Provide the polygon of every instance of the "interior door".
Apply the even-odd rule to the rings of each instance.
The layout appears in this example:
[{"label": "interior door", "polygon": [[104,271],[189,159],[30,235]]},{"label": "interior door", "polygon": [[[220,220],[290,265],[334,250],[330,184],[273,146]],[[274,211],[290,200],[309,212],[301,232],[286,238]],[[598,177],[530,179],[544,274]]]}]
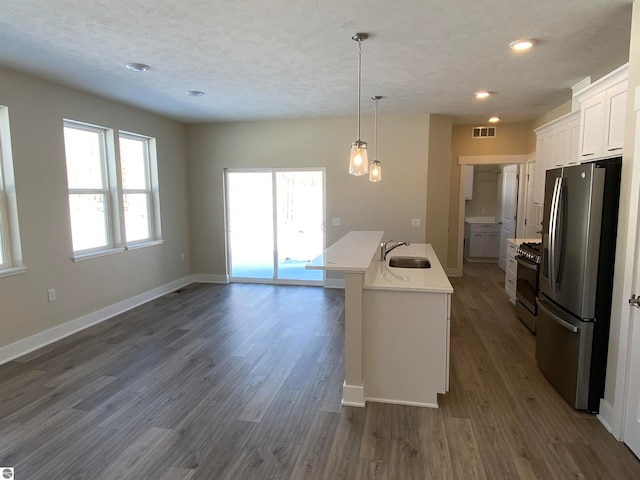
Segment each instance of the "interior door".
[{"label": "interior door", "polygon": [[509,165],[503,168],[502,175],[502,206],[501,221],[500,244],[500,251],[499,266],[502,270],[506,270],[507,239],[516,237],[516,221],[517,203],[518,181],[517,173],[518,171],[518,165]]}]

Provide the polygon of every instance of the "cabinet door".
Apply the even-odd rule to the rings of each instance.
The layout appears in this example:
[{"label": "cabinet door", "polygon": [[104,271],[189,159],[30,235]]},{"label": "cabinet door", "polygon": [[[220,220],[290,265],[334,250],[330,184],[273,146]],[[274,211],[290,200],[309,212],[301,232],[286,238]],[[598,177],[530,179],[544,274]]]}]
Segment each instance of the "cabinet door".
[{"label": "cabinet door", "polygon": [[570,124],[567,123],[558,127],[556,135],[556,146],[554,167],[561,167],[566,165],[570,162],[571,148],[571,131]]},{"label": "cabinet door", "polygon": [[472,257],[481,257],[485,256],[486,246],[486,233],[479,233],[471,233],[470,239],[469,256]]},{"label": "cabinet door", "polygon": [[474,165],[466,165],[465,170],[465,200],[471,200],[473,196],[473,189],[474,169]]},{"label": "cabinet door", "polygon": [[580,144],[579,153],[581,161],[587,161],[602,156],[603,137],[602,133],[604,128],[605,120],[605,106],[606,92],[602,92],[586,100],[581,105],[581,117]]},{"label": "cabinet door", "polygon": [[569,160],[568,165],[579,163],[579,143],[580,121],[579,117],[569,123],[570,135],[570,139]]},{"label": "cabinet door", "polygon": [[551,131],[539,134],[537,138],[536,149],[536,164],[535,173],[534,204],[543,204],[544,200],[544,193],[545,173],[547,169],[554,167],[555,163],[556,135],[556,130],[554,129]]},{"label": "cabinet door", "polygon": [[608,156],[622,151],[624,140],[624,133],[626,106],[627,84],[628,83],[624,82],[607,90],[606,95],[606,116],[605,133],[603,155]]},{"label": "cabinet door", "polygon": [[486,249],[485,256],[488,257],[497,258],[500,253],[500,233],[486,233]]}]

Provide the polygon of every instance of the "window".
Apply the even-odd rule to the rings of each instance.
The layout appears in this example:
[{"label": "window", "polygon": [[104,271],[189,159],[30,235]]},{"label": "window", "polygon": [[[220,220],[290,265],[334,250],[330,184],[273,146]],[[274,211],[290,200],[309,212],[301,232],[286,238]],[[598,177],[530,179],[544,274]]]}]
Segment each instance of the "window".
[{"label": "window", "polygon": [[64,132],[72,241],[75,260],[110,253],[122,252],[124,248],[134,248],[160,243],[158,188],[154,139],[126,132],[119,132],[119,156],[116,157],[115,141],[111,130],[99,127],[66,120],[64,124]]},{"label": "window", "polygon": [[155,145],[152,139],[138,135],[120,132],[119,139],[124,213],[127,245],[154,240],[159,237],[159,222],[157,195],[157,179],[156,162],[151,160],[154,156]]},{"label": "window", "polygon": [[72,239],[74,252],[91,252],[114,247],[118,239],[114,238],[114,230],[111,222],[112,212],[110,184],[115,182],[109,178],[107,159],[107,130],[91,126],[66,122],[64,132]]},{"label": "window", "polygon": [[18,216],[11,147],[8,109],[0,105],[0,276],[5,276],[23,272],[27,269],[23,266],[19,233]]}]

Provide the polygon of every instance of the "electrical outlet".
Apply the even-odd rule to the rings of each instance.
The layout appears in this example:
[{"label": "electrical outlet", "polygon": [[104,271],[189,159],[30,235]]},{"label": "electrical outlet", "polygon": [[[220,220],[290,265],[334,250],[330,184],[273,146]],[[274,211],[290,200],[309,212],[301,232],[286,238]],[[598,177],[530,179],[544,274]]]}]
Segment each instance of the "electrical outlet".
[{"label": "electrical outlet", "polygon": [[419,218],[412,218],[411,222],[411,226],[414,227],[420,227],[421,225],[421,219]]},{"label": "electrical outlet", "polygon": [[55,289],[48,289],[47,292],[48,302],[52,302],[56,300],[56,293]]},{"label": "electrical outlet", "polygon": [[341,224],[341,218],[337,217],[334,217],[332,220],[332,225],[335,226],[340,226]]}]

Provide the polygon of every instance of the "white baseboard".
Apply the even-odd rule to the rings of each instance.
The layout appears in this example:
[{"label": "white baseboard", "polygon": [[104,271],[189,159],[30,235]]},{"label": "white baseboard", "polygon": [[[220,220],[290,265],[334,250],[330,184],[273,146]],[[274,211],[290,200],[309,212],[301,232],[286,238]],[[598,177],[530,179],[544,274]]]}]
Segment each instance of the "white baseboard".
[{"label": "white baseboard", "polygon": [[195,282],[192,276],[187,276],[125,300],[75,319],[54,327],[0,348],[0,365],[85,329],[173,291]]},{"label": "white baseboard", "polygon": [[194,274],[190,276],[192,283],[216,283],[225,284],[229,283],[229,275],[209,274]]},{"label": "white baseboard", "polygon": [[329,288],[344,289],[345,287],[345,280],[343,279],[325,279],[325,285],[324,283],[325,288]]},{"label": "white baseboard", "polygon": [[616,417],[614,408],[610,403],[603,398],[600,400],[599,409],[599,413],[597,417],[601,424],[606,428],[608,432],[612,434],[618,441],[622,441],[622,433],[619,428],[614,428],[614,425],[618,425],[618,422],[615,422]]},{"label": "white baseboard", "polygon": [[392,399],[376,398],[367,397],[366,400],[368,402],[385,403],[392,404],[413,406],[433,408],[439,408],[437,403],[414,402],[408,401],[401,401]]},{"label": "white baseboard", "polygon": [[447,268],[446,267],[445,272],[448,277],[462,277],[463,275],[463,271],[462,267],[457,267],[455,268]]},{"label": "white baseboard", "polygon": [[342,406],[348,406],[365,407],[364,385],[359,386],[351,385],[347,385],[345,382],[343,385],[343,389]]}]

